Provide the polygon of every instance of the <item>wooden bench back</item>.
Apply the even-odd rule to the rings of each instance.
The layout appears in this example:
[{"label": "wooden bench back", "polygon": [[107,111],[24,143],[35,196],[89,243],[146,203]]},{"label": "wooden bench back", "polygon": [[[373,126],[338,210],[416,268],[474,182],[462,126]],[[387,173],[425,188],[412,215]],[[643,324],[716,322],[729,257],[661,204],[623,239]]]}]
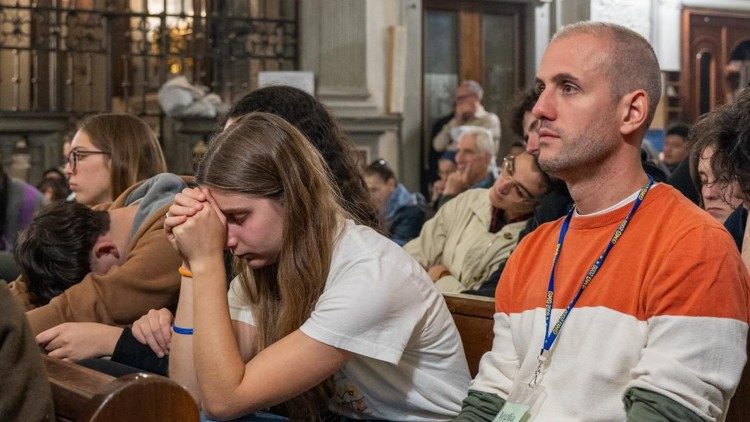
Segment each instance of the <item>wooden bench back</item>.
[{"label": "wooden bench back", "polygon": [[444,294],[447,306],[452,315],[461,337],[472,378],[477,374],[479,362],[484,353],[491,350],[494,336],[493,332],[494,300],[491,298],[479,296],[459,294]]},{"label": "wooden bench back", "polygon": [[[739,385],[730,403],[725,422],[745,422],[750,420],[750,366],[747,362],[742,373]],[[750,342],[748,340],[746,353],[750,360]]]},{"label": "wooden bench back", "polygon": [[59,421],[109,421],[113,422],[124,421],[175,421],[198,422],[199,412],[196,404],[188,392],[174,382],[164,377],[152,374],[138,373],[116,378],[82,366],[52,358],[42,355],[51,387],[56,415]]}]

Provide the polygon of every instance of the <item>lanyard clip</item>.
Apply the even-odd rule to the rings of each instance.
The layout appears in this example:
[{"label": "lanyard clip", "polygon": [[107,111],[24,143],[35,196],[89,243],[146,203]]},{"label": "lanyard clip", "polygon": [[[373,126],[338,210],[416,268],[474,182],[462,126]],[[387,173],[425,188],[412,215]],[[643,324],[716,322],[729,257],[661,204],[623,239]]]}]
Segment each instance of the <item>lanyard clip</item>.
[{"label": "lanyard clip", "polygon": [[532,389],[537,387],[541,381],[541,377],[544,365],[547,360],[546,351],[542,350],[538,356],[537,361],[538,359],[538,365],[531,380],[528,385]]}]

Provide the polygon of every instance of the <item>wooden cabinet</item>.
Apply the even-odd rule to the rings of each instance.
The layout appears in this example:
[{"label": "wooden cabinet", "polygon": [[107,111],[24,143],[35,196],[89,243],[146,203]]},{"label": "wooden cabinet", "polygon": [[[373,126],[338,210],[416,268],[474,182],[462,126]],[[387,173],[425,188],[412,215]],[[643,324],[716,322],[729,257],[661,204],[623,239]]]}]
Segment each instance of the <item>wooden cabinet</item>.
[{"label": "wooden cabinet", "polygon": [[717,106],[731,100],[737,90],[749,82],[747,69],[750,62],[750,13],[717,11],[704,9],[685,8],[682,12],[681,66],[682,70],[680,81],[682,91],[684,118],[691,122]]}]

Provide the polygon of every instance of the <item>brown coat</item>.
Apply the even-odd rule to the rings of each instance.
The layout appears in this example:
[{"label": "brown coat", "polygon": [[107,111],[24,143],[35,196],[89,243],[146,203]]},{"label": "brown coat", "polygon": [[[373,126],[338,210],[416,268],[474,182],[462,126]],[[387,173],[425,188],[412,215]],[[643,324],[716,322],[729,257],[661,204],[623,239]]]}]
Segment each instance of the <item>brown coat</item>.
[{"label": "brown coat", "polygon": [[0,395],[0,421],[54,421],[53,405],[51,391],[35,340],[22,311],[17,305],[4,282],[0,281],[0,377],[2,388]]},{"label": "brown coat", "polygon": [[[82,281],[51,300],[49,304],[32,310],[28,310],[27,314],[33,333],[38,333],[65,322],[96,322],[111,325],[129,325],[151,309],[173,306],[177,301],[179,289],[180,277],[178,270],[182,260],[169,243],[163,228],[164,219],[168,205],[150,214],[141,225],[131,241],[124,265],[112,267],[105,275],[89,273]],[[28,296],[24,280],[20,277],[10,285],[19,301],[28,305]],[[124,207],[127,196],[143,182],[131,187],[117,198],[107,209],[111,210]],[[187,183],[192,178],[184,178]]]}]

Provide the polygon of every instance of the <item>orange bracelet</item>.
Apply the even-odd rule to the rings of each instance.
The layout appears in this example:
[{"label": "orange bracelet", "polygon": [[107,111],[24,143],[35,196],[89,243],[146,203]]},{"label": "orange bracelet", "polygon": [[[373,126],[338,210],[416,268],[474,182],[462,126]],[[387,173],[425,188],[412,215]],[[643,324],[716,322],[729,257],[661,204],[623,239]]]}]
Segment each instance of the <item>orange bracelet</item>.
[{"label": "orange bracelet", "polygon": [[193,276],[192,272],[183,266],[181,265],[178,270],[179,274],[185,277],[193,278]]}]

